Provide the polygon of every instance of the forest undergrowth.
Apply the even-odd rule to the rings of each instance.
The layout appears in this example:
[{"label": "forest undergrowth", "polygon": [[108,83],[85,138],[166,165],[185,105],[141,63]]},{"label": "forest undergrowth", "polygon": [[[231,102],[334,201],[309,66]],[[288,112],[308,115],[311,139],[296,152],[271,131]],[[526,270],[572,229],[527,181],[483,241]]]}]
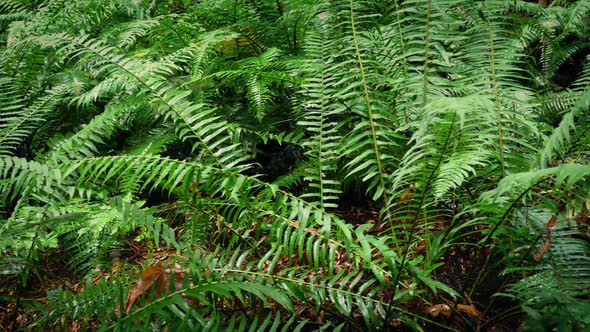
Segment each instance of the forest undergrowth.
[{"label": "forest undergrowth", "polygon": [[341,0],[0,0],[0,325],[4,331],[108,331],[590,331],[590,0],[407,0],[401,1]]}]

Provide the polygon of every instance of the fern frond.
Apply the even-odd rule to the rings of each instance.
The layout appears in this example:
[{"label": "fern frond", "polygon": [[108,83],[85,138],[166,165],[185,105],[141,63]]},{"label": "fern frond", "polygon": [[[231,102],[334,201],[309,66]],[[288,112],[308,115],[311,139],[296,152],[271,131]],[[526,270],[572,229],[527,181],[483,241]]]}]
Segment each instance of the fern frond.
[{"label": "fern frond", "polygon": [[[174,65],[162,63],[147,66],[136,61],[116,54],[112,47],[106,46],[87,37],[73,38],[63,35],[53,37],[66,43],[66,47],[74,47],[73,54],[77,56],[84,55],[97,60],[105,70],[121,72],[137,81],[141,88],[152,98],[164,107],[162,111],[166,120],[172,120],[181,139],[185,140],[192,139],[198,142],[192,149],[202,148],[205,156],[211,157],[216,164],[226,167],[237,166],[245,160],[237,144],[233,144],[231,137],[228,133],[228,124],[215,114],[215,110],[204,103],[194,104],[186,99],[192,92],[179,90],[166,84],[165,77],[173,73],[177,69]],[[143,65],[141,71],[139,65]]]},{"label": "fern frond", "polygon": [[302,93],[305,101],[303,105],[305,118],[297,124],[303,126],[312,136],[302,145],[309,149],[306,153],[310,159],[312,166],[308,168],[309,174],[304,178],[310,182],[310,186],[315,191],[305,194],[301,197],[309,197],[318,199],[321,208],[336,207],[334,201],[338,200],[338,195],[341,191],[339,182],[333,175],[337,169],[338,143],[341,138],[334,120],[341,114],[339,108],[333,108],[331,95],[336,92],[330,86],[330,74],[327,67],[330,49],[333,45],[327,44],[324,38],[316,38],[310,37],[305,46],[306,53],[313,59],[302,64],[300,68],[307,76],[302,86]]},{"label": "fern frond", "polygon": [[440,199],[454,189],[459,187],[489,164],[491,155],[492,137],[487,129],[482,127],[481,123],[490,123],[490,115],[493,105],[487,97],[478,95],[458,98],[444,98],[436,99],[427,106],[424,116],[420,118],[420,127],[415,132],[411,142],[412,146],[402,160],[401,167],[394,175],[394,191],[401,191],[411,185],[421,191],[431,191],[435,200]]},{"label": "fern frond", "polygon": [[[516,283],[510,286],[508,295],[520,301],[522,309],[530,315],[525,324],[529,328],[534,329],[559,328],[582,329],[590,327],[590,320],[582,313],[590,309],[590,303],[582,298],[589,293],[590,285],[590,258],[586,255],[590,250],[590,246],[587,241],[572,237],[578,235],[576,231],[568,230],[560,220],[558,227],[551,231],[547,241],[549,248],[544,254],[540,263],[524,270],[532,274],[523,278]],[[521,269],[516,268],[510,272],[517,272]]]},{"label": "fern frond", "polygon": [[547,167],[549,163],[556,154],[561,155],[564,160],[563,153],[567,152],[563,148],[569,144],[571,140],[570,132],[575,130],[579,126],[579,130],[583,133],[587,132],[588,129],[584,129],[584,125],[587,128],[590,124],[586,123],[584,120],[576,121],[577,117],[583,119],[590,112],[590,91],[588,91],[579,100],[574,109],[564,115],[559,125],[547,139],[539,157],[541,167]]}]

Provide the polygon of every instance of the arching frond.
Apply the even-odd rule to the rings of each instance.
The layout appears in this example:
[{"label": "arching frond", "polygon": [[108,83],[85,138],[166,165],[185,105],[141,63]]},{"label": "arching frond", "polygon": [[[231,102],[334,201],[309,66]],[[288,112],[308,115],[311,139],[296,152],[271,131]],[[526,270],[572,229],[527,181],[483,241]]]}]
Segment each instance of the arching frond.
[{"label": "arching frond", "polygon": [[[176,89],[165,84],[165,77],[173,73],[176,68],[173,64],[160,63],[149,66],[143,63],[114,54],[113,48],[87,38],[71,38],[64,35],[53,37],[66,43],[66,49],[73,47],[73,56],[88,56],[93,60],[99,61],[93,65],[102,65],[105,70],[120,72],[129,76],[137,82],[141,90],[145,91],[149,97],[154,98],[153,102],[164,112],[164,117],[174,122],[178,134],[183,140],[194,139],[199,143],[192,148],[202,148],[204,156],[212,157],[216,164],[230,167],[235,166],[244,161],[238,145],[232,143],[231,138],[228,134],[228,124],[215,114],[215,109],[204,103],[193,103],[187,100],[190,92]],[[144,69],[139,70],[141,64]]]}]

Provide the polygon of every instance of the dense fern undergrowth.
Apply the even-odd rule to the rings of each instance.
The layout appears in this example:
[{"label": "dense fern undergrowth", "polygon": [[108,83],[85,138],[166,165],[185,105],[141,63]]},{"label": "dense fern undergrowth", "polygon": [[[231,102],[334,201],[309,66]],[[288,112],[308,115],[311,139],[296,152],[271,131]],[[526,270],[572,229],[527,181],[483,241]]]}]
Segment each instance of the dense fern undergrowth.
[{"label": "dense fern undergrowth", "polygon": [[355,1],[301,0],[0,0],[0,319],[3,330],[14,330],[333,331],[590,331],[590,1],[454,0]]}]

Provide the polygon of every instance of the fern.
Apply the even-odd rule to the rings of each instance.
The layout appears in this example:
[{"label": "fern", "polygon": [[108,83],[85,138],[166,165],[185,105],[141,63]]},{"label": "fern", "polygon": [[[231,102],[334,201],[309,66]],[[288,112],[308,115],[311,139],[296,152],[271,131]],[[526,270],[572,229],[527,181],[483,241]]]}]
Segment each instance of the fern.
[{"label": "fern", "polygon": [[306,118],[298,123],[311,133],[312,137],[303,144],[308,150],[307,154],[313,163],[306,178],[310,183],[310,188],[314,188],[315,192],[307,193],[303,197],[317,198],[321,208],[336,207],[333,201],[337,200],[340,189],[340,182],[332,176],[337,169],[337,144],[340,138],[337,126],[334,120],[339,115],[339,110],[330,105],[331,96],[334,92],[330,86],[330,74],[325,63],[329,61],[328,52],[333,46],[325,42],[320,38],[310,38],[306,47],[309,56],[314,59],[304,64],[301,68],[308,76],[302,86],[304,97],[307,102],[303,105]]},{"label": "fern", "polygon": [[[483,289],[510,296],[529,317],[526,327],[561,327],[549,318],[558,313],[575,329],[586,329],[588,322],[575,316],[587,309],[587,246],[573,216],[583,222],[588,213],[588,63],[580,62],[587,50],[587,1],[555,1],[548,8],[523,1],[306,1],[131,1],[24,1],[0,0],[0,254],[1,289],[15,298],[10,315],[34,314],[28,329],[60,329],[291,330],[399,329],[400,323],[413,329],[484,330],[499,312]],[[46,302],[34,290],[50,255],[64,257],[64,270],[80,281],[50,290]],[[476,277],[445,285],[441,280],[452,280],[456,248],[470,250]],[[575,60],[582,70],[571,74],[567,86],[556,84],[566,64]],[[501,270],[499,287],[487,287],[487,274]],[[125,256],[140,244],[142,263]],[[489,306],[477,315],[465,312],[465,303],[473,301],[473,309]],[[434,315],[446,302],[449,307],[449,319]],[[350,224],[343,219],[359,209],[361,215]],[[556,227],[547,222],[546,216],[555,216]]]},{"label": "fern", "polygon": [[[578,129],[577,127],[575,119],[582,116],[588,112],[589,109],[590,93],[586,92],[584,96],[579,101],[574,109],[564,115],[559,125],[547,140],[545,146],[541,152],[540,157],[540,162],[542,167],[546,167],[548,163],[552,158],[556,152],[561,151],[567,152],[563,149],[571,140],[570,132],[572,129],[580,131],[583,136],[589,126],[582,120]],[[565,160],[565,156],[561,156],[561,160]]]},{"label": "fern", "polygon": [[545,329],[549,328],[568,329],[578,329],[582,330],[588,327],[590,323],[582,313],[588,309],[588,300],[581,299],[588,293],[588,285],[590,281],[590,266],[587,254],[589,247],[587,241],[570,237],[579,234],[564,227],[564,222],[559,222],[559,226],[552,230],[547,240],[550,245],[549,250],[544,254],[540,263],[527,269],[535,273],[522,279],[515,284],[510,286],[508,295],[513,296],[520,301],[522,308],[530,316],[524,325],[528,329]]}]

